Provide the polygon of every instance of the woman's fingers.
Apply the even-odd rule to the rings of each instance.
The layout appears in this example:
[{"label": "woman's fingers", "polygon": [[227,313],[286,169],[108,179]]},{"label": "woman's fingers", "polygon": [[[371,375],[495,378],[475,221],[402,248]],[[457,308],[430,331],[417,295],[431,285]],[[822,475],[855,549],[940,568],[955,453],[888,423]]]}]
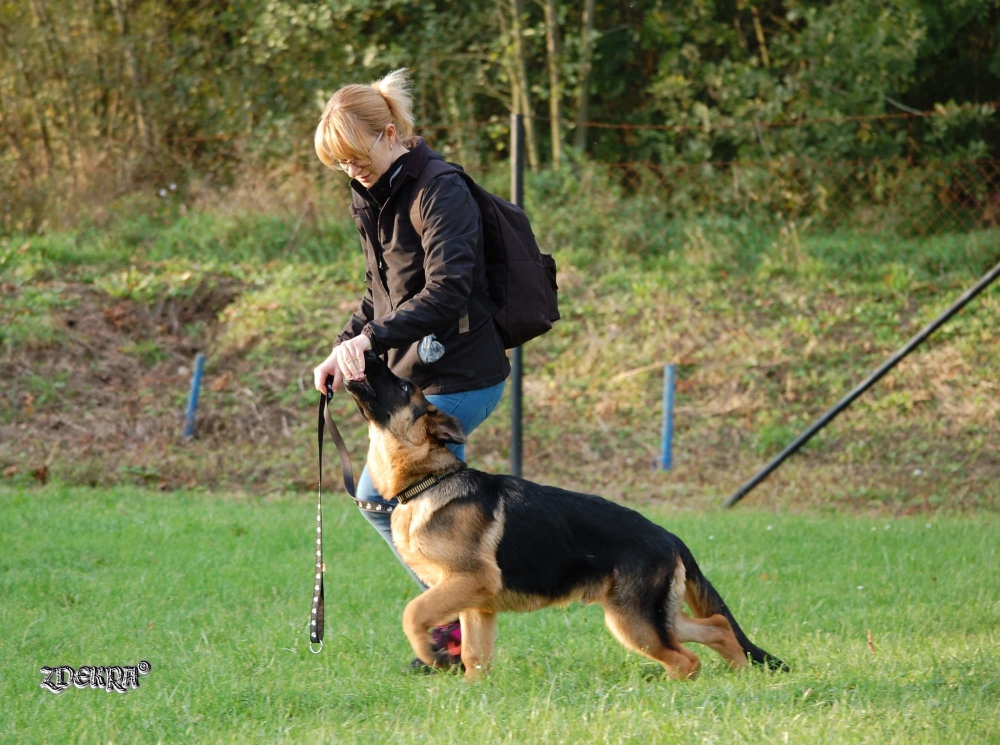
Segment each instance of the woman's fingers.
[{"label": "woman's fingers", "polygon": [[360,335],[349,340],[342,346],[347,347],[345,354],[349,358],[348,365],[354,379],[363,379],[365,375],[366,363],[365,352],[371,348],[371,343],[367,336]]},{"label": "woman's fingers", "polygon": [[339,390],[345,379],[354,380],[363,379],[365,375],[365,352],[371,348],[371,343],[369,339],[362,335],[346,341],[336,347],[327,359],[314,369],[314,387],[321,392],[326,392],[325,382],[328,376],[334,375],[333,388],[335,392]]},{"label": "woman's fingers", "polygon": [[344,343],[335,350],[338,367],[345,379],[353,379],[353,374],[350,368],[350,354]]},{"label": "woman's fingers", "polygon": [[358,340],[366,337],[357,337],[347,341],[340,345],[337,349],[340,368],[347,379],[354,380],[363,379],[365,370],[365,363],[363,343]]},{"label": "woman's fingers", "polygon": [[333,370],[328,374],[333,376],[332,389],[335,394],[341,387],[343,383],[343,376],[341,372],[338,367],[334,366]]},{"label": "woman's fingers", "polygon": [[352,344],[352,351],[353,355],[352,360],[352,368],[355,372],[355,377],[362,380],[365,376],[365,359],[364,350],[360,348],[360,344]]},{"label": "woman's fingers", "polygon": [[341,386],[343,377],[339,368],[334,352],[318,366],[314,370],[314,387],[322,393],[326,392],[326,381],[330,374],[334,376],[333,388],[336,392]]}]

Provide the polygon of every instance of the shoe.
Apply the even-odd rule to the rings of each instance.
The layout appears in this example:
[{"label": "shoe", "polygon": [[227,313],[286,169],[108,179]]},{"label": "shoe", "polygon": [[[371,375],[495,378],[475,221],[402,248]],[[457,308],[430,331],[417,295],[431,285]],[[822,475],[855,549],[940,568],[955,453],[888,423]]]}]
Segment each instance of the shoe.
[{"label": "shoe", "polygon": [[[460,667],[464,672],[464,666],[461,661],[461,627],[457,621],[433,628],[431,632],[432,640],[432,648],[439,664],[446,668]],[[414,658],[410,665],[411,672],[430,673],[435,669],[428,665],[418,658]]]}]

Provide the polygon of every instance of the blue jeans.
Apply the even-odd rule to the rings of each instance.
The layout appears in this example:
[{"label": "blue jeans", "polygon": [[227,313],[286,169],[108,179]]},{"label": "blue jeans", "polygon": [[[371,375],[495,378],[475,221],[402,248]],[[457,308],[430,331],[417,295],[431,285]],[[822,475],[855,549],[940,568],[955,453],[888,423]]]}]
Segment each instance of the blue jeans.
[{"label": "blue jeans", "polygon": [[[427,400],[439,410],[456,418],[460,421],[467,436],[479,426],[493,411],[499,403],[506,383],[501,382],[491,387],[458,393],[425,396]],[[386,512],[372,512],[365,510],[360,510],[362,514],[372,525],[388,544],[400,562],[423,591],[428,588],[402,560],[392,540],[390,522],[391,514]],[[377,491],[372,482],[366,465],[359,479],[356,490],[357,498],[361,501],[396,505],[396,499],[386,501]],[[465,444],[448,444],[447,447],[461,459],[465,461]]]}]

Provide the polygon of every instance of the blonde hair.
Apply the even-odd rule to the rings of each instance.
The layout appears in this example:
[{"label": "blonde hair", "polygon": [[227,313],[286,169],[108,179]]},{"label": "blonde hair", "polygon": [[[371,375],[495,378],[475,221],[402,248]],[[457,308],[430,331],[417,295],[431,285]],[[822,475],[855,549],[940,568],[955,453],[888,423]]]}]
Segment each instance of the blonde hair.
[{"label": "blonde hair", "polygon": [[399,68],[369,85],[351,84],[343,87],[336,92],[326,105],[315,134],[315,149],[320,161],[332,168],[336,160],[353,160],[366,158],[376,138],[391,123],[395,123],[398,138],[409,137],[413,131],[412,101],[406,68]]}]

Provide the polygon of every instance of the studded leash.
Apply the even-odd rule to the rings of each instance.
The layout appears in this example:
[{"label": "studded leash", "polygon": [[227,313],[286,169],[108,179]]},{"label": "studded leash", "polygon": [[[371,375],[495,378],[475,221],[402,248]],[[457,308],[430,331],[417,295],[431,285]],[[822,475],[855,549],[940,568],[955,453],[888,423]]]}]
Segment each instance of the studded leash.
[{"label": "studded leash", "polygon": [[[324,425],[331,435],[339,453],[342,468],[344,485],[347,492],[355,501],[355,484],[350,457],[343,439],[330,414],[329,404],[333,397],[332,378],[326,380],[326,392],[321,394],[319,401],[317,429],[318,455],[318,486],[315,581],[310,624],[310,651],[317,655],[323,649],[324,613],[325,608],[323,575],[325,571],[322,548],[322,460],[324,437]],[[319,648],[314,650],[313,645],[319,643]]]}]

